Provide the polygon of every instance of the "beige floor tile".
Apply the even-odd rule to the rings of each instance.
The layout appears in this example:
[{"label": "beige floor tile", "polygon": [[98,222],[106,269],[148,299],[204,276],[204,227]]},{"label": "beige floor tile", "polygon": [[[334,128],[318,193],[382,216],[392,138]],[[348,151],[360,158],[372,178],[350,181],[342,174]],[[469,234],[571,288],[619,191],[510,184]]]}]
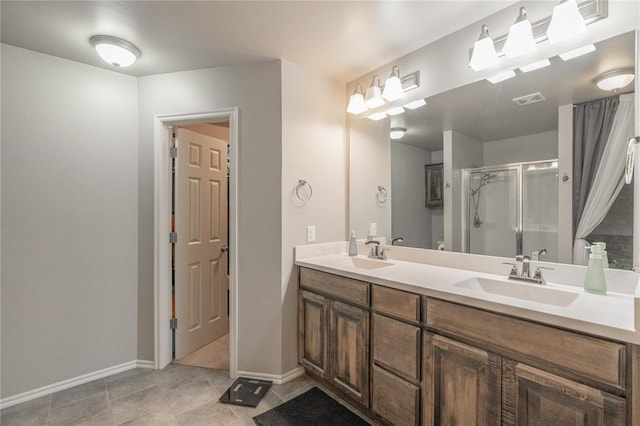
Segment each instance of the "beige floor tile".
[{"label": "beige floor tile", "polygon": [[106,392],[106,385],[104,379],[100,379],[94,381],[58,392],[57,392],[52,395],[51,408],[54,409],[79,400],[85,399],[88,397],[104,393]]},{"label": "beige floor tile", "polygon": [[204,367],[214,369],[228,370],[230,365],[229,360],[229,333],[192,353],[185,356],[175,361],[177,364]]},{"label": "beige floor tile", "polygon": [[206,378],[200,377],[194,381],[186,384],[178,388],[165,392],[165,397],[168,407],[175,416],[177,416],[192,409],[209,402],[215,402],[219,396]]},{"label": "beige floor tile", "polygon": [[105,413],[108,413],[109,407],[106,392],[70,403],[58,408],[52,408],[49,416],[48,425],[53,426],[65,426],[78,424],[87,422]]},{"label": "beige floor tile", "polygon": [[158,386],[153,386],[143,390],[120,398],[115,400],[111,400],[111,408],[114,423],[119,424],[132,420],[145,415],[149,415],[164,409],[167,405],[162,393]]},{"label": "beige floor tile", "polygon": [[167,407],[156,412],[143,415],[143,416],[130,420],[121,425],[128,426],[176,426],[178,425],[177,421],[175,417]]},{"label": "beige floor tile", "polygon": [[210,425],[239,426],[243,426],[247,424],[245,420],[235,415],[228,405],[215,402],[209,402],[184,413],[176,417],[179,425],[184,426],[206,426]]},{"label": "beige floor tile", "polygon": [[143,390],[153,386],[156,384],[155,374],[153,370],[137,370],[135,372],[121,376],[115,379],[107,380],[106,383],[109,399],[112,401]]},{"label": "beige floor tile", "polygon": [[47,395],[33,400],[4,409],[0,413],[0,425],[5,426],[28,426],[45,425],[48,418],[51,402],[51,395]]}]

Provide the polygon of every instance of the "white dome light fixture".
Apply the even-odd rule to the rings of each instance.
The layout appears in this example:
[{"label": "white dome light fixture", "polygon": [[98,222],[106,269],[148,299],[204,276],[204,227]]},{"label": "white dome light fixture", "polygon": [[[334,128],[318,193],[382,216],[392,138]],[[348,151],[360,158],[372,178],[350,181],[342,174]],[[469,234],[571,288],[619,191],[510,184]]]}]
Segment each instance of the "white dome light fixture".
[{"label": "white dome light fixture", "polygon": [[634,70],[632,69],[629,68],[625,69],[613,70],[600,75],[593,80],[601,90],[616,92],[630,84],[635,79]]},{"label": "white dome light fixture", "polygon": [[510,28],[503,50],[507,57],[512,58],[518,57],[533,51],[537,48],[533,35],[531,24],[527,17],[526,9],[521,7],[516,21]]},{"label": "white dome light fixture", "polygon": [[398,140],[402,138],[406,132],[406,128],[395,127],[390,129],[390,138],[393,140]]},{"label": "white dome light fixture", "polygon": [[487,25],[482,25],[481,29],[481,33],[478,40],[475,42],[471,59],[468,66],[475,71],[479,71],[497,64],[499,60],[493,41],[489,35]]},{"label": "white dome light fixture", "polygon": [[116,67],[127,67],[133,64],[141,55],[140,50],[133,44],[125,40],[116,37],[105,35],[95,35],[90,38],[90,42],[101,58],[110,64]]},{"label": "white dome light fixture", "polygon": [[548,38],[551,43],[555,43],[560,42],[586,32],[586,25],[583,17],[578,8],[576,0],[561,0],[559,4],[555,6],[553,12],[549,26],[546,33]]}]

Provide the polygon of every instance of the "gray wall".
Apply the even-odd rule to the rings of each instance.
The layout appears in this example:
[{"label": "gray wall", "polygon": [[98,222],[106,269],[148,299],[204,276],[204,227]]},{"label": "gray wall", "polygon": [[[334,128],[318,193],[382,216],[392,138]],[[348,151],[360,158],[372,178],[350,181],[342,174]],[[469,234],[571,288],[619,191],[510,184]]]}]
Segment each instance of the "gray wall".
[{"label": "gray wall", "polygon": [[1,83],[2,114],[1,119],[2,152],[1,271],[2,292],[1,313],[1,394],[3,398],[136,359],[137,286],[138,164],[136,78],[2,44]]},{"label": "gray wall", "polygon": [[554,159],[558,159],[558,130],[548,131],[506,139],[487,142],[483,143],[483,150],[484,166],[497,165],[521,162],[537,161]]},{"label": "gray wall", "polygon": [[153,234],[154,116],[159,114],[204,112],[227,107],[239,107],[238,161],[238,243],[231,242],[232,250],[238,250],[238,334],[238,369],[269,374],[281,374],[281,241],[282,237],[281,212],[282,208],[281,195],[282,152],[281,141],[281,70],[280,60],[260,63],[215,68],[143,77],[138,80],[139,147],[139,285],[138,358],[153,359]]},{"label": "gray wall", "polygon": [[[344,240],[346,233],[347,177],[345,127],[345,106],[343,96],[344,84],[330,80],[307,69],[286,61],[282,61],[282,278],[283,288],[282,325],[283,329],[282,346],[282,373],[288,372],[297,366],[297,302],[298,270],[293,265],[294,245],[306,244],[306,227],[313,224],[316,228],[316,243]],[[308,202],[302,203],[295,197],[295,188],[299,179],[306,179],[313,187],[313,196]]]},{"label": "gray wall", "polygon": [[432,248],[432,209],[425,207],[425,165],[431,164],[431,152],[413,146],[391,141],[391,166],[392,222],[392,238],[403,237],[405,246],[421,248]]}]

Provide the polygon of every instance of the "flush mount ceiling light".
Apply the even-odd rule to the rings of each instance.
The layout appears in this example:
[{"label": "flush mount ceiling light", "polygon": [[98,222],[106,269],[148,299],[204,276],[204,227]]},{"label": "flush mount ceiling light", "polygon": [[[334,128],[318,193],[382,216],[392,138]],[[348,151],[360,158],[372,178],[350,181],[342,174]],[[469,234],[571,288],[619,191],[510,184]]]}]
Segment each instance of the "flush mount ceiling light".
[{"label": "flush mount ceiling light", "polygon": [[493,41],[489,35],[487,26],[482,24],[480,36],[476,42],[475,42],[471,59],[468,66],[475,71],[479,71],[497,64],[499,61]]},{"label": "flush mount ceiling light", "polygon": [[399,67],[394,65],[390,76],[385,82],[384,91],[383,89],[382,97],[388,101],[394,101],[401,98],[405,96],[400,77]]},{"label": "flush mount ceiling light", "polygon": [[352,114],[360,114],[368,109],[365,104],[361,83],[356,83],[354,91],[352,95],[351,95],[347,111]]},{"label": "flush mount ceiling light", "polygon": [[551,43],[557,43],[586,32],[586,26],[583,17],[578,8],[576,0],[561,0],[560,4],[554,7],[553,13],[551,19],[547,32],[547,37]]},{"label": "flush mount ceiling light", "polygon": [[635,77],[633,69],[623,69],[619,70],[613,70],[600,75],[593,80],[600,89],[608,91],[617,91],[623,88],[632,82]]},{"label": "flush mount ceiling light", "polygon": [[526,9],[521,6],[517,20],[510,28],[503,50],[507,57],[514,58],[525,54],[535,50],[537,46],[534,40],[531,24],[527,18]]},{"label": "flush mount ceiling light", "polygon": [[391,128],[390,131],[390,138],[393,140],[397,140],[402,138],[406,132],[406,128],[401,128],[397,127],[395,128]]},{"label": "flush mount ceiling light", "polygon": [[385,101],[382,97],[382,92],[380,86],[380,81],[377,75],[373,77],[372,82],[366,92],[365,101],[366,107],[371,108],[375,108],[384,105]]},{"label": "flush mount ceiling light", "polygon": [[116,67],[126,67],[131,65],[142,55],[138,48],[128,41],[114,37],[105,35],[97,35],[90,38],[90,42],[102,59]]}]

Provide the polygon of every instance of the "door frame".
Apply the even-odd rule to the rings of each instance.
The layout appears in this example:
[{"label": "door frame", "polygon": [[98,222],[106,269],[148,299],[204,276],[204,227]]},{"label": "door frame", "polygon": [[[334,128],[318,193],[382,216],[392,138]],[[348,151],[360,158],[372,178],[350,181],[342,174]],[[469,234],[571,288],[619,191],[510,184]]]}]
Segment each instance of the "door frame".
[{"label": "door frame", "polygon": [[237,356],[238,352],[237,325],[238,304],[237,295],[238,239],[237,212],[238,143],[238,107],[215,110],[203,113],[168,114],[154,116],[154,296],[154,368],[162,369],[172,362],[172,335],[169,325],[171,314],[171,246],[169,242],[169,236],[171,220],[171,172],[169,151],[171,127],[185,125],[225,121],[229,121],[229,163],[230,167],[228,200],[229,206],[229,245],[229,298],[230,378],[237,377]]}]

